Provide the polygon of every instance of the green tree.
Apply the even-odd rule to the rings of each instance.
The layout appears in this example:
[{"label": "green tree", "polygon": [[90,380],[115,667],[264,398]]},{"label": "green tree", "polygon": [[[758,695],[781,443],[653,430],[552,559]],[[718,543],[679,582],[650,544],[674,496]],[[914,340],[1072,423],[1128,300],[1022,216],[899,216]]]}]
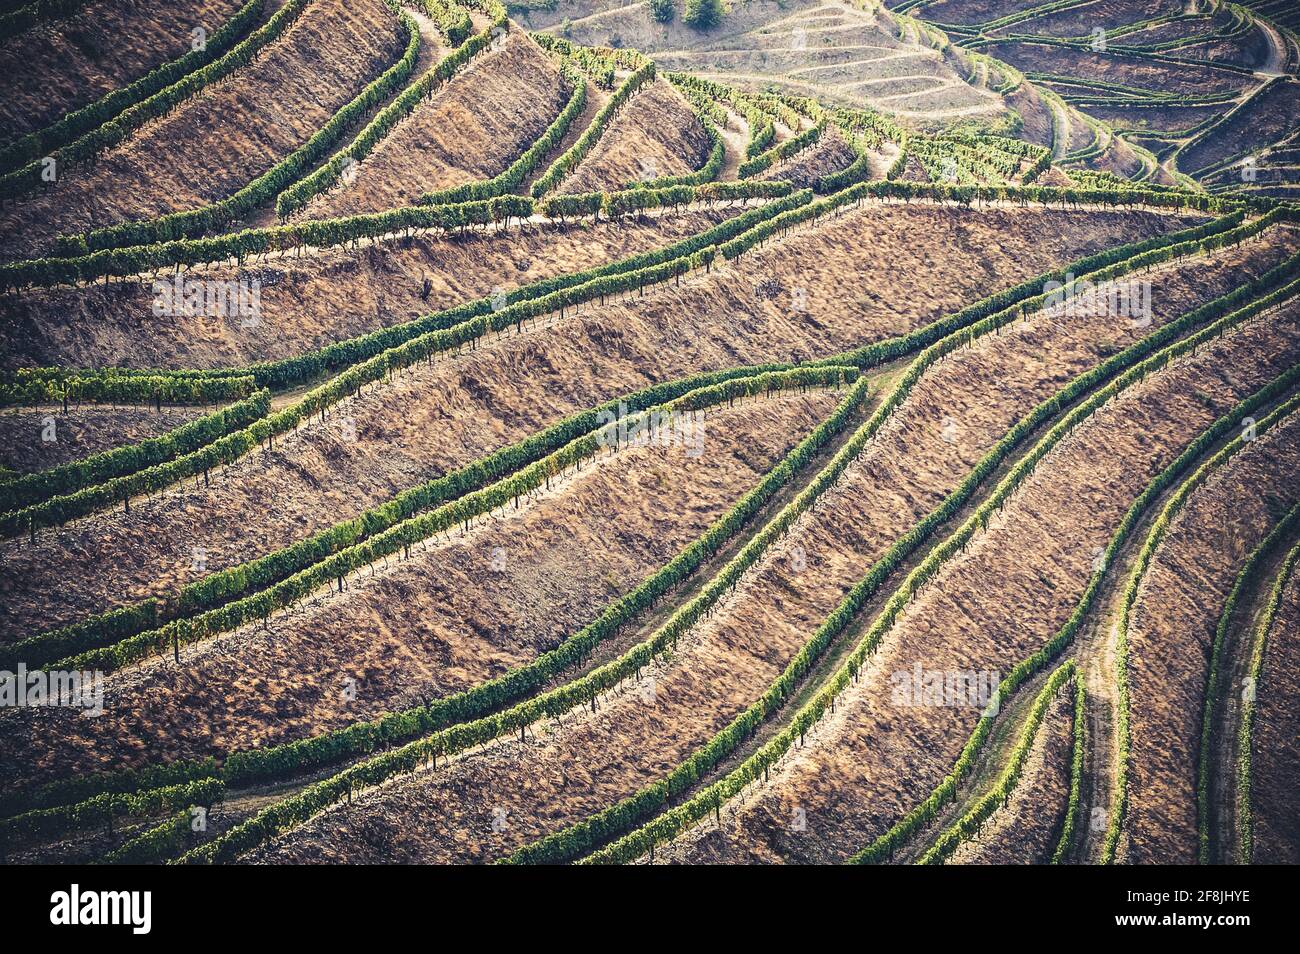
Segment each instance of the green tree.
[{"label": "green tree", "polygon": [[674,18],[676,12],[675,7],[674,0],[650,0],[650,6],[653,18],[658,22],[663,23],[671,22]]},{"label": "green tree", "polygon": [[721,0],[687,0],[683,17],[683,22],[698,30],[706,30],[718,25],[722,21],[724,10]]}]

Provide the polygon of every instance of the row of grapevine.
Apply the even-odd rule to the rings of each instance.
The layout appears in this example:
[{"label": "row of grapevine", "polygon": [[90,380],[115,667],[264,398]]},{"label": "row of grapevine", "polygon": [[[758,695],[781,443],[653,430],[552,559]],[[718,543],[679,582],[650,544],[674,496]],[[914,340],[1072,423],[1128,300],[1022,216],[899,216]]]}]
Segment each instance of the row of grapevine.
[{"label": "row of grapevine", "polygon": [[[611,90],[615,87],[618,63],[612,55],[612,50],[581,46],[547,33],[531,33],[532,38],[545,50],[559,58],[561,62],[572,64],[589,77],[602,89]],[[634,70],[643,64],[638,62],[633,68]]]},{"label": "row of grapevine", "polygon": [[218,781],[205,795],[205,800],[186,806],[162,823],[137,835],[104,856],[101,863],[109,865],[139,865],[164,863],[182,853],[191,842],[195,831],[195,818],[194,809],[200,807],[209,809],[224,797],[224,786]]},{"label": "row of grapevine", "polygon": [[42,502],[56,496],[66,495],[107,480],[176,458],[265,416],[270,410],[269,392],[261,389],[249,398],[183,424],[163,435],[103,452],[40,472],[21,476],[0,485],[0,514]]},{"label": "row of grapevine", "polygon": [[[247,0],[239,10],[207,39],[202,49],[189,51],[128,84],[113,90],[91,103],[69,112],[50,125],[22,136],[0,149],[0,173],[8,173],[28,163],[49,155],[121,114],[125,109],[155,94],[224,54],[245,36],[262,15],[264,0]],[[0,196],[8,187],[0,178]]]},{"label": "row of grapevine", "polygon": [[[242,398],[260,386],[279,390],[294,387],[351,366],[435,329],[444,329],[493,312],[494,300],[483,298],[290,358],[238,368],[179,371],[137,371],[121,368],[94,371],[51,368],[23,369],[0,384],[0,404],[31,403],[77,398],[133,403],[135,390],[142,401],[154,386],[165,390],[168,401],[183,398],[185,388],[224,390]],[[604,278],[687,257],[700,250],[740,235],[762,220],[811,201],[811,192],[792,193],[783,183],[758,183],[748,186],[756,196],[782,196],[775,201],[749,210],[671,245],[578,272],[540,280],[506,293],[505,305],[512,305]],[[669,203],[686,201],[681,197],[688,193],[704,201],[735,198],[732,183],[668,190],[666,197],[654,192],[636,195],[638,200],[663,199]],[[597,193],[594,211],[598,212],[605,200]]]},{"label": "row of grapevine", "polygon": [[35,374],[24,375],[11,381],[0,382],[0,406],[7,406],[61,403],[66,411],[68,405],[83,403],[142,405],[208,405],[247,398],[258,389],[253,376],[239,373],[219,376],[144,373],[128,374],[76,373],[61,379]]},{"label": "row of grapevine", "polygon": [[[93,128],[57,150],[55,157],[63,167],[87,160],[123,142],[146,122],[164,115],[184,101],[200,93],[207,87],[251,62],[260,51],[287,31],[313,0],[288,0],[264,24],[217,59],[187,74],[111,117],[103,116]],[[42,185],[43,166],[39,158],[0,178],[0,199],[16,198]]]},{"label": "row of grapevine", "polygon": [[607,129],[615,114],[645,84],[653,81],[655,77],[655,64],[648,60],[635,70],[616,90],[569,149],[556,158],[546,171],[532,184],[531,195],[535,198],[540,198],[557,187],[563,179],[578,166]]},{"label": "row of grapevine", "polygon": [[[1211,864],[1211,779],[1213,763],[1214,721],[1220,693],[1224,652],[1232,620],[1242,599],[1257,580],[1267,558],[1292,531],[1296,520],[1300,517],[1300,508],[1293,508],[1272,529],[1250,554],[1238,574],[1217,622],[1211,653],[1203,710],[1197,780],[1198,836],[1198,861],[1202,864]],[[1248,710],[1253,711],[1253,702],[1243,699],[1242,725],[1246,724]],[[1260,647],[1258,638],[1252,649],[1252,667],[1255,663],[1253,650]],[[1264,631],[1256,628],[1255,632],[1262,635]],[[1247,852],[1242,859],[1250,857]]]},{"label": "row of grapevine", "polygon": [[[991,150],[1014,157],[1022,161],[1029,160],[1030,164],[1021,177],[1021,182],[1026,185],[1051,166],[1052,153],[1050,149],[1026,141],[991,135],[973,136],[950,135],[938,138],[958,143],[971,148],[986,150]],[[1018,173],[1018,165],[1006,169],[1006,174],[1010,178]],[[1120,184],[1131,185],[1130,181],[1113,176],[1116,185]]]},{"label": "row of grapevine", "polygon": [[[981,483],[1034,428],[1109,375],[1148,352],[1138,346],[1112,359],[1091,375],[1085,375],[1037,409],[1008,434],[940,506],[908,534],[895,543],[809,641],[764,696],[666,778],[590,819],[517,852],[515,861],[554,862],[569,859],[586,852],[658,811],[668,799],[689,787],[757,729],[794,692],[797,682],[877,591],[887,577],[943,523],[965,503]],[[863,444],[903,400],[927,369],[942,357],[970,341],[1015,319],[1023,311],[1012,305],[954,332],[926,349],[911,364],[895,390],[845,448],[845,452]],[[660,829],[656,835],[633,836],[620,850],[634,852],[617,856],[624,860],[649,850],[667,829]],[[680,811],[668,827],[681,823],[693,812],[719,807],[706,799]],[[1036,308],[1046,303],[1043,295],[1032,302]]]},{"label": "row of grapevine", "polygon": [[[1129,371],[1079,405],[1022,458],[970,518],[906,577],[843,665],[781,731],[735,769],[687,801],[589,857],[593,863],[627,862],[648,853],[656,845],[677,836],[761,777],[831,708],[834,699],[850,684],[915,592],[986,523],[990,513],[1021,484],[1036,464],[1071,428],[1120,390],[1195,346],[1180,342],[1133,366],[1132,361],[1155,350],[1156,341],[1165,339],[1159,332],[1083,375],[1019,422],[939,507],[896,543],[825,621],[780,678],[792,681],[839,633],[843,632],[893,571],[938,526],[950,518],[1008,454],[1037,427],[1120,368],[1130,367]],[[694,755],[692,759],[718,758],[754,731],[764,709],[780,703],[793,687],[793,681],[775,684],[768,694]],[[932,797],[934,806],[917,810],[885,841],[861,852],[856,861],[873,861],[892,853],[893,846],[937,814],[937,807],[952,796],[949,791]],[[1015,669],[998,689],[1007,698],[1022,681],[1053,657],[1082,621],[1073,618],[1067,634]],[[608,823],[651,806],[662,806],[666,790],[652,787],[585,824]],[[945,340],[944,354],[988,330],[1015,319],[1019,309],[1011,309]],[[581,825],[561,834],[579,844],[591,836]],[[919,358],[910,367],[904,383],[923,371]],[[555,845],[538,845],[526,850],[556,851]],[[922,356],[937,361],[937,345]],[[967,746],[977,750],[982,739]]]},{"label": "row of grapevine", "polygon": [[729,202],[740,200],[786,197],[795,192],[789,183],[778,181],[729,181],[725,182],[706,182],[697,186],[683,184],[662,186],[649,183],[642,187],[607,193],[598,192],[554,194],[539,202],[537,208],[541,214],[562,221],[590,216],[597,221],[602,214],[611,221],[618,221],[624,216],[658,208],[682,208],[693,202]]},{"label": "row of grapevine", "polygon": [[[123,639],[107,647],[87,650],[52,664],[55,669],[113,671],[148,657],[192,644],[256,621],[266,621],[273,612],[295,605],[324,586],[342,585],[349,574],[399,552],[408,557],[413,545],[463,525],[467,530],[471,521],[504,507],[548,484],[553,476],[593,459],[610,445],[611,429],[597,427],[577,437],[542,458],[482,487],[369,533],[360,542],[337,549],[324,558],[256,592],[197,615],[177,618],[161,627]],[[751,377],[727,379],[635,415],[633,424],[656,412],[695,408],[697,400],[713,403],[735,396],[790,387],[835,386],[851,373],[842,368],[819,368],[775,372]]]},{"label": "row of grapevine", "polygon": [[[1240,863],[1248,864],[1253,862],[1254,848],[1254,830],[1251,797],[1253,734],[1257,691],[1243,699],[1237,738],[1236,781],[1237,816],[1235,820],[1237,839],[1237,858]],[[1273,581],[1267,602],[1255,628],[1248,676],[1258,688],[1264,675],[1264,661],[1269,639],[1285,590],[1300,559],[1300,544],[1287,553]],[[1283,533],[1293,536],[1300,517],[1300,507],[1293,507],[1279,524]]]},{"label": "row of grapevine", "polygon": [[221,782],[208,778],[185,782],[135,793],[105,793],[74,805],[37,810],[0,821],[0,843],[53,838],[70,832],[110,824],[119,817],[150,816],[198,804],[210,804],[221,792]]},{"label": "row of grapevine", "polygon": [[1035,698],[1014,747],[1008,755],[1006,763],[990,790],[983,795],[957,820],[940,834],[933,844],[918,859],[918,864],[939,864],[980,829],[991,816],[1009,800],[1019,780],[1048,708],[1062,687],[1076,675],[1076,663],[1068,659],[1053,672]]},{"label": "row of grapevine", "polygon": [[472,34],[473,24],[469,12],[455,0],[420,0],[420,7],[435,25],[451,46],[458,47]]},{"label": "row of grapevine", "polygon": [[[43,258],[0,265],[0,293],[31,287],[70,285],[113,277],[125,278],[163,268],[235,261],[241,264],[250,257],[303,249],[336,247],[421,230],[451,233],[496,225],[507,226],[512,219],[527,220],[540,208],[533,198],[507,194],[488,199],[449,204],[411,206],[387,211],[249,230],[207,238],[183,239],[126,248],[106,249],[68,258]],[[749,192],[742,197],[765,197],[773,194],[764,183],[749,183]]]},{"label": "row of grapevine", "polygon": [[1082,802],[1082,789],[1087,741],[1087,692],[1082,679],[1077,678],[1072,729],[1072,743],[1069,793],[1062,828],[1051,858],[1051,864],[1062,864],[1074,848],[1081,818]]},{"label": "row of grapevine", "polygon": [[[964,310],[952,320],[934,323],[944,328],[943,334],[1000,308],[1009,308],[1019,301],[1027,298],[1043,288],[1043,283],[1064,274],[1064,270],[1055,270],[1012,290],[1011,294],[1004,293]],[[849,353],[856,364],[866,366],[888,360],[926,342],[917,332],[883,345],[875,345]],[[1188,235],[1211,236],[1216,234],[1213,223],[1161,239],[1149,240],[1129,247],[1130,253],[1138,251],[1150,251],[1153,243],[1176,241],[1179,237]],[[1105,264],[1101,256],[1094,256],[1068,268],[1082,276],[1087,274],[1091,267]],[[55,799],[85,791],[84,787],[60,788],[56,786],[55,791],[47,792],[44,798]],[[1220,229],[1240,220],[1239,214],[1221,221]],[[127,784],[132,784],[137,775],[130,773]],[[120,777],[105,784],[120,783]]]},{"label": "row of grapevine", "polygon": [[[1117,695],[1115,720],[1116,766],[1115,790],[1112,794],[1108,825],[1102,848],[1101,862],[1108,865],[1114,861],[1122,831],[1127,805],[1131,737],[1128,668],[1128,634],[1132,613],[1140,587],[1156,551],[1175,516],[1180,512],[1193,491],[1205,481],[1215,469],[1246,445],[1239,433],[1178,488],[1165,505],[1147,533],[1129,576],[1121,601],[1117,625],[1116,674]],[[1256,434],[1263,433],[1300,406],[1300,396],[1289,399],[1256,424]],[[1257,306],[1272,306],[1300,292],[1299,280],[1259,300]],[[1296,366],[1280,378],[1290,387],[1300,376],[1300,366]],[[1240,417],[1230,422],[1231,429],[1239,425]],[[1205,805],[1205,792],[1201,792],[1198,801]]]},{"label": "row of grapevine", "polygon": [[[408,86],[370,120],[349,145],[338,151],[325,163],[279,192],[276,198],[276,214],[282,221],[302,208],[312,199],[337,183],[349,167],[364,160],[396,126],[468,64],[474,56],[489,48],[490,44],[509,27],[504,8],[493,4],[493,20],[486,29],[468,38],[451,53],[436,63],[417,80]],[[406,13],[400,13],[413,31],[414,48],[407,51],[411,58],[404,73],[386,85],[383,95],[388,95],[407,79],[414,68],[419,46],[418,27]],[[456,10],[468,20],[468,13],[456,5]],[[500,193],[491,193],[477,198],[487,198]],[[140,244],[135,241],[116,244]]]},{"label": "row of grapevine", "polygon": [[[1174,66],[1194,66],[1213,69],[1242,76],[1251,76],[1255,72],[1249,67],[1219,60],[1196,59],[1174,56],[1151,50],[1132,47],[1122,49],[1108,46],[1105,52],[1107,59],[1121,60],[1126,57],[1136,60]],[[1075,40],[1046,36],[1022,37],[998,37],[997,41],[1016,39],[1020,42],[1028,45],[1074,49],[1086,52],[1095,52],[1092,48],[1093,39]]]},{"label": "row of grapevine", "polygon": [[87,0],[30,0],[32,1],[0,16],[0,40],[6,40],[37,25],[53,19],[66,18],[79,10]]},{"label": "row of grapevine", "polygon": [[[383,0],[394,10],[407,37],[407,44],[401,57],[380,76],[368,84],[349,102],[332,115],[306,142],[266,171],[231,195],[198,208],[166,214],[152,219],[124,222],[76,236],[60,238],[60,252],[65,256],[172,241],[223,229],[274,200],[278,194],[300,179],[327,155],[350,127],[406,83],[417,62],[421,40],[417,23],[401,8],[397,0]],[[294,0],[290,0],[280,12],[290,8]]]},{"label": "row of grapevine", "polygon": [[[674,648],[678,639],[708,611],[787,528],[830,487],[847,463],[841,450],[810,484],[768,521],[715,576],[646,640],[582,676],[495,714],[431,731],[421,726],[414,714],[403,714],[402,737],[415,740],[350,767],[270,807],[181,860],[217,862],[230,860],[286,830],[304,822],[328,806],[349,797],[355,787],[371,785],[502,736],[584,705],[640,672],[650,661]],[[865,398],[869,387],[864,377],[858,380],[832,415],[806,436],[768,476],[783,483],[799,470],[845,425]],[[240,759],[261,760],[256,751],[241,754]]]}]

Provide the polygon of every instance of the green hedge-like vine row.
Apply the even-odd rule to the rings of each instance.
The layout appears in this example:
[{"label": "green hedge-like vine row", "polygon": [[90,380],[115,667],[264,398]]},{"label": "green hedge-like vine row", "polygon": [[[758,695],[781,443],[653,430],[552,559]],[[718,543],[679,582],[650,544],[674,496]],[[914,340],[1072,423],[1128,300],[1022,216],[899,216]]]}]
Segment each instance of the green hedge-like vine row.
[{"label": "green hedge-like vine row", "polygon": [[[523,729],[541,719],[556,716],[584,704],[633,675],[659,655],[671,648],[793,522],[831,485],[847,463],[841,450],[802,492],[751,538],[733,559],[646,641],[581,677],[490,716],[456,724],[430,732],[421,726],[415,713],[402,714],[402,737],[416,740],[347,769],[265,809],[221,837],[184,857],[182,861],[228,861],[283,831],[302,823],[329,805],[348,797],[356,784],[370,785],[507,733]],[[840,430],[867,395],[866,378],[857,380],[831,417],[814,429],[764,480],[785,482]],[[257,760],[257,752],[241,753],[240,759]],[[641,594],[641,608],[648,604],[649,592]]]},{"label": "green hedge-like vine row", "polygon": [[1013,750],[1009,754],[1007,763],[990,790],[978,799],[973,806],[938,837],[933,845],[919,857],[917,864],[939,864],[981,828],[984,822],[1009,800],[1017,784],[1049,706],[1065,683],[1076,675],[1076,663],[1072,660],[1067,660],[1053,672],[1034,700]]},{"label": "green hedge-like vine row", "polygon": [[83,6],[87,0],[32,0],[28,4],[22,5],[0,16],[0,41],[8,39],[44,21],[69,17]]},{"label": "green hedge-like vine row", "polygon": [[[771,145],[776,135],[774,117],[751,98],[735,88],[700,77],[684,73],[672,73],[667,76],[673,84],[689,95],[727,102],[745,119],[750,131],[746,147],[745,159],[752,159]],[[721,125],[725,125],[725,112],[723,120],[714,119]]]},{"label": "green hedge-like vine row", "polygon": [[[41,472],[22,476],[0,485],[0,513],[18,509],[79,490],[183,455],[235,430],[241,429],[270,412],[269,392],[262,390],[247,399],[181,425],[163,435],[103,452]],[[5,651],[0,647],[0,658]]]},{"label": "green hedge-like vine row", "polygon": [[[760,777],[829,710],[835,697],[854,680],[862,665],[917,590],[984,525],[992,511],[1019,486],[1040,459],[1067,434],[1072,427],[1124,387],[1194,346],[1182,342],[1142,361],[1069,414],[1022,458],[969,520],[935,549],[902,583],[848,659],[782,731],[734,770],[689,800],[587,858],[592,863],[617,863],[632,860],[650,851],[653,845],[676,836]],[[1163,333],[1171,324],[1080,377],[1017,424],[937,509],[894,545],[822,625],[768,693],[678,769],[686,776],[730,751],[757,727],[761,711],[776,706],[793,688],[793,681],[854,618],[883,582],[917,545],[953,514],[1002,459],[1038,425],[1110,375],[1151,351],[1169,336]],[[659,783],[591,820],[623,825],[649,806],[662,806],[669,790],[666,783]],[[1016,317],[1019,310],[1009,310],[942,340],[947,352]],[[1018,667],[1004,680],[999,690],[1004,698],[1060,648],[1050,646]],[[938,344],[915,361],[894,393],[903,392],[924,369],[921,359],[938,360]],[[892,842],[865,850],[855,860],[871,860],[892,850]],[[906,829],[892,837],[899,840],[935,814],[917,812]],[[578,842],[592,837],[575,826],[565,837]]]},{"label": "green hedge-like vine row", "polygon": [[473,27],[472,20],[467,10],[453,0],[420,0],[420,6],[453,48],[459,46],[472,35]]},{"label": "green hedge-like vine row", "polygon": [[[292,387],[365,360],[430,331],[442,329],[494,312],[493,300],[484,298],[338,343],[304,355],[242,368],[181,371],[136,371],[118,368],[95,371],[70,371],[56,368],[24,369],[0,384],[0,404],[31,403],[65,400],[116,400],[125,403],[154,400],[155,391],[165,400],[244,397],[260,386],[278,389]],[[784,183],[718,183],[658,192],[639,192],[633,196],[591,194],[598,200],[588,213],[606,207],[616,213],[627,200],[637,209],[696,200],[708,202],[751,197],[779,197],[776,201],[744,212],[674,244],[580,272],[545,279],[506,293],[507,306],[589,283],[597,279],[627,273],[639,273],[647,267],[686,257],[704,248],[738,236],[762,220],[812,200],[810,191],[794,192]],[[530,200],[504,196],[502,201],[516,201],[532,204]]]},{"label": "green hedge-like vine row", "polygon": [[[197,806],[189,806],[179,811],[161,824],[138,835],[104,856],[101,863],[111,865],[131,865],[160,864],[182,853],[191,842],[194,831],[192,809]],[[209,802],[202,807],[210,808],[213,803],[220,801],[224,794],[224,786],[218,783],[208,795]]]},{"label": "green hedge-like vine row", "polygon": [[[535,207],[531,199],[507,195],[484,201],[428,207],[417,206],[373,214],[246,231],[207,239],[185,240],[121,249],[108,249],[73,258],[47,258],[0,265],[0,292],[34,286],[68,285],[101,277],[137,275],[150,269],[244,259],[253,255],[297,249],[305,246],[330,247],[415,229],[461,230],[532,216]],[[1013,199],[1022,203],[1059,201],[1064,205],[1092,202],[1114,205],[1148,204],[1163,208],[1183,208],[1219,213],[1244,206],[1239,200],[1162,187],[1071,189],[1037,187],[955,186],[889,181],[871,184],[877,198],[928,198],[964,203]],[[1262,199],[1250,203],[1253,208],[1270,209],[1282,205],[1274,200]],[[891,172],[901,172],[906,146]]]},{"label": "green hedge-like vine row", "polygon": [[[509,27],[504,8],[494,4],[492,22],[485,30],[468,38],[451,53],[438,62],[376,114],[349,145],[335,153],[327,163],[280,191],[276,199],[276,213],[282,221],[302,208],[313,198],[337,183],[348,167],[364,160],[394,128],[427,98],[449,81],[479,53],[486,49],[500,33]],[[353,120],[381,98],[389,94],[408,78],[414,68],[419,50],[419,28],[407,14],[400,13],[413,32],[412,44],[407,53],[410,59],[401,75],[384,84],[384,89],[365,108],[356,110]],[[454,7],[468,21],[468,15],[461,7]],[[488,198],[501,193],[491,193],[473,198]],[[117,244],[140,244],[140,242],[122,242]]]},{"label": "green hedge-like vine row", "polygon": [[[407,44],[400,59],[336,112],[300,147],[232,195],[198,208],[168,214],[148,220],[129,221],[61,240],[61,251],[64,255],[139,246],[188,238],[224,228],[271,201],[325,157],[347,130],[373,108],[406,82],[418,59],[420,38],[418,26],[396,0],[383,0],[396,12],[407,35]],[[295,0],[290,0],[280,12],[290,8]]]},{"label": "green hedge-like vine row", "polygon": [[221,794],[222,785],[217,779],[199,779],[133,793],[105,793],[72,805],[37,810],[0,821],[0,843],[38,839],[49,839],[71,832],[112,823],[117,818],[148,816],[201,804],[209,804]]},{"label": "green hedge-like vine row", "polygon": [[532,38],[544,49],[558,57],[564,62],[571,63],[588,76],[602,89],[611,90],[615,87],[617,63],[611,55],[612,51],[580,46],[553,35],[544,33],[531,33]]},{"label": "green hedge-like vine row", "polygon": [[[1109,864],[1114,861],[1127,807],[1128,777],[1131,743],[1129,687],[1128,682],[1128,634],[1132,611],[1142,582],[1158,547],[1175,515],[1179,512],[1192,492],[1203,483],[1210,473],[1245,445],[1239,434],[1179,487],[1160,513],[1144,540],[1123,594],[1117,628],[1116,789],[1113,794],[1107,830],[1102,848],[1101,864]],[[1267,430],[1300,404],[1300,398],[1294,398],[1257,423],[1257,434]],[[1300,282],[1295,282],[1267,298],[1274,304],[1300,292]],[[1289,387],[1300,377],[1300,365],[1278,378]],[[1228,423],[1221,433],[1239,426],[1240,418],[1234,415],[1229,419],[1221,419],[1219,424]],[[1282,392],[1275,387],[1273,396]]]},{"label": "green hedge-like vine row", "polygon": [[[1257,578],[1267,555],[1292,531],[1300,512],[1300,506],[1287,513],[1251,553],[1237,576],[1217,622],[1207,677],[1200,741],[1201,747],[1198,762],[1197,800],[1198,804],[1198,860],[1202,865],[1211,863],[1210,789],[1214,732],[1213,720],[1218,702],[1224,649],[1233,616],[1242,597]],[[1247,707],[1253,708],[1253,700],[1243,698],[1243,726]],[[1266,631],[1257,628],[1256,632],[1262,635]],[[1249,859],[1249,852],[1242,858]]]},{"label": "green hedge-like vine row", "polygon": [[[1254,839],[1253,810],[1251,804],[1252,746],[1256,701],[1253,693],[1243,701],[1238,729],[1236,777],[1237,793],[1237,825],[1238,858],[1241,863],[1248,864],[1253,863]],[[1262,677],[1269,632],[1274,623],[1285,589],[1300,559],[1300,544],[1288,552],[1271,587],[1268,600],[1255,632],[1249,672],[1257,687]],[[1300,508],[1293,508],[1284,519],[1288,533],[1294,533],[1295,526],[1300,517]]]},{"label": "green hedge-like vine row", "polygon": [[[86,160],[126,140],[128,136],[148,121],[162,116],[180,103],[203,91],[206,87],[250,62],[259,51],[283,34],[297,19],[312,0],[287,0],[264,25],[216,60],[191,72],[155,93],[124,109],[119,113],[58,150],[56,159],[65,166]],[[0,178],[0,199],[23,195],[42,184],[42,164],[38,160]]]},{"label": "green hedge-like vine row", "polygon": [[633,72],[614,92],[593,118],[591,123],[568,149],[553,161],[550,167],[532,184],[531,195],[535,198],[540,198],[557,187],[564,178],[586,157],[590,150],[603,135],[614,115],[641,87],[655,79],[655,63],[648,61]]},{"label": "green hedge-like vine row", "polygon": [[1077,679],[1076,684],[1072,733],[1071,776],[1067,805],[1061,831],[1050,861],[1054,865],[1061,864],[1074,848],[1080,819],[1083,778],[1087,739],[1087,694],[1083,679]]},{"label": "green hedge-like vine row", "polygon": [[[154,94],[223,54],[244,37],[261,16],[264,0],[247,0],[242,7],[209,38],[202,50],[192,50],[177,58],[156,68],[128,85],[113,90],[97,100],[66,114],[50,125],[21,137],[0,150],[0,169],[7,173],[22,165],[52,154],[61,147],[107,122],[127,108]],[[0,195],[11,195],[9,183],[0,178]],[[35,186],[38,180],[30,180],[27,187]]]},{"label": "green hedge-like vine row", "polygon": [[52,378],[37,374],[25,374],[20,371],[13,381],[0,382],[0,406],[62,403],[65,409],[74,403],[143,404],[208,405],[247,398],[257,390],[254,377],[245,373],[211,377],[145,373],[135,374],[75,374],[61,378]]}]

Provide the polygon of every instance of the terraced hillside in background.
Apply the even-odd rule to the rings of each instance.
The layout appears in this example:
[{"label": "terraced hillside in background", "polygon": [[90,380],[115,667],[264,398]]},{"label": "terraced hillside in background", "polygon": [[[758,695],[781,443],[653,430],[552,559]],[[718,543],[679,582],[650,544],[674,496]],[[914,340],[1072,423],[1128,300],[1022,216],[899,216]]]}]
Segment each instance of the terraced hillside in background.
[{"label": "terraced hillside in background", "polygon": [[87,3],[0,12],[0,61],[40,64],[50,82],[21,79],[0,115],[0,672],[24,674],[0,683],[0,761],[21,767],[0,791],[0,855],[7,863],[1239,863],[1294,859],[1296,567],[1300,544],[1300,207],[1292,205],[1299,49],[1288,18],[1263,3],[961,0],[732,2],[712,28],[689,23],[686,8],[605,0],[317,0]]}]

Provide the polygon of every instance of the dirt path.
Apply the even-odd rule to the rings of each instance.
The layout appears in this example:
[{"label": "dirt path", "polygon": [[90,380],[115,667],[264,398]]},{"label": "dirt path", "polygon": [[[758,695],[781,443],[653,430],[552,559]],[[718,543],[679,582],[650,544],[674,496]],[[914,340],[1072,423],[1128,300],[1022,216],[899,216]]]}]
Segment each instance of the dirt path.
[{"label": "dirt path", "polygon": [[1053,100],[1047,100],[1052,116],[1052,157],[1054,162],[1060,162],[1068,151],[1069,132],[1070,126],[1068,118],[1063,107]]},{"label": "dirt path", "polygon": [[1264,63],[1255,70],[1257,75],[1271,78],[1276,76],[1287,75],[1290,58],[1287,41],[1273,25],[1265,18],[1252,16],[1251,18],[1264,34],[1267,40],[1269,49],[1267,58]]},{"label": "dirt path", "polygon": [[718,177],[718,181],[736,181],[738,177],[738,169],[745,159],[750,133],[750,128],[744,117],[725,104],[721,104],[726,112],[728,121],[726,126],[718,130],[723,140],[725,149],[723,165]]}]

